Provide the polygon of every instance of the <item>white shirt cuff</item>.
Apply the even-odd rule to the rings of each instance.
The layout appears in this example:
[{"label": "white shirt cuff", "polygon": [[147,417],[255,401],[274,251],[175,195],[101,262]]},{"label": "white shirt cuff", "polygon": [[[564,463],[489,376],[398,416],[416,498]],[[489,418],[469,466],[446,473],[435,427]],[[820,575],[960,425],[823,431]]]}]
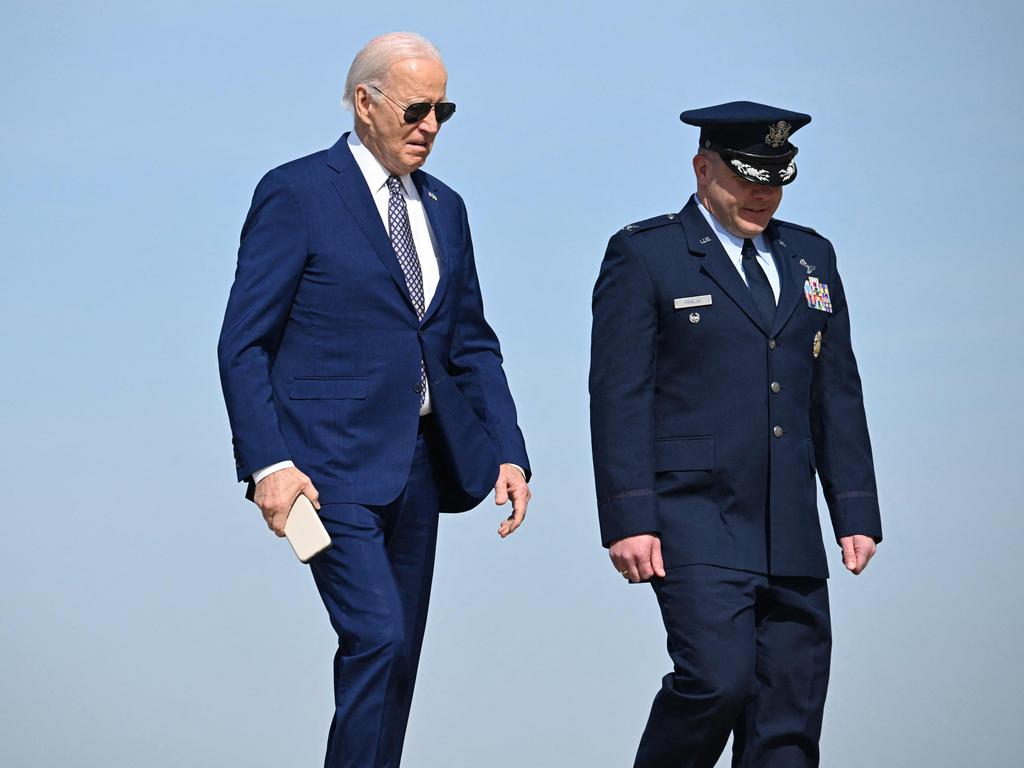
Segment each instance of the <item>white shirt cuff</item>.
[{"label": "white shirt cuff", "polygon": [[263,478],[280,470],[287,468],[292,468],[296,465],[290,460],[286,460],[268,466],[256,471],[252,475],[253,481],[258,484]]},{"label": "white shirt cuff", "polygon": [[516,464],[509,462],[505,462],[507,463],[514,467],[523,475],[523,479],[526,480],[526,476],[525,471],[522,467]]}]

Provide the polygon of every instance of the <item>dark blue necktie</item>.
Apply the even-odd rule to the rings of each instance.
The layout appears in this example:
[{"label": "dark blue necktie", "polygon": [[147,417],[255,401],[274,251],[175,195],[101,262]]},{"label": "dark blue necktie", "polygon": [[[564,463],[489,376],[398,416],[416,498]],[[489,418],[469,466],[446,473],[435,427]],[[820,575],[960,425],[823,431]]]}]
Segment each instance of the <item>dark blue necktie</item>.
[{"label": "dark blue necktie", "polygon": [[747,279],[747,285],[767,328],[771,329],[776,314],[776,303],[774,293],[766,275],[757,258],[758,254],[757,250],[751,239],[747,238],[743,243],[741,254],[744,273]]},{"label": "dark blue necktie", "polygon": [[[389,191],[388,219],[391,242],[405,278],[408,291],[419,320],[423,318],[425,311],[425,298],[421,265],[411,231],[407,207],[400,179],[392,174],[387,180]],[[421,407],[425,401],[427,381],[424,362],[421,357],[419,390]]]}]

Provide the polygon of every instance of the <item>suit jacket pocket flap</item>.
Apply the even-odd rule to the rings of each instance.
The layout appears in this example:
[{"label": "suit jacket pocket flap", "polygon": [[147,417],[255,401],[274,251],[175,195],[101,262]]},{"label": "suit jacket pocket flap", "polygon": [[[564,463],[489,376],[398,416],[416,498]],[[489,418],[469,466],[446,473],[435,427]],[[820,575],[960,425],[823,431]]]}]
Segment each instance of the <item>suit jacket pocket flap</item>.
[{"label": "suit jacket pocket flap", "polygon": [[698,437],[660,438],[655,441],[655,471],[659,472],[705,470],[712,470],[714,466],[714,438],[710,436]]},{"label": "suit jacket pocket flap", "polygon": [[367,379],[363,378],[339,377],[297,377],[292,379],[289,395],[290,399],[296,400],[311,399],[365,399],[368,391]]}]

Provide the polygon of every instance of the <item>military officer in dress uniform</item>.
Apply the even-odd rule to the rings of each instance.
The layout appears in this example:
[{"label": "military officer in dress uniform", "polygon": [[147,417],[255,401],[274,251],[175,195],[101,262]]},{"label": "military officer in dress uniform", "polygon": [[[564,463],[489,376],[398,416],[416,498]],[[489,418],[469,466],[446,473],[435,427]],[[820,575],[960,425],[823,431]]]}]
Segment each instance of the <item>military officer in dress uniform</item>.
[{"label": "military officer in dress uniform", "polygon": [[774,218],[784,187],[797,177],[791,134],[811,121],[811,116],[745,101],[683,112],[682,121],[700,128],[700,146],[692,161],[697,191],[681,210],[627,226],[611,238],[594,292],[590,385],[593,453],[602,539],[617,570],[631,582],[651,581],[660,605],[674,667],[655,698],[635,762],[635,768],[714,766],[731,732],[734,736],[733,765],[759,768],[815,766],[830,664],[831,631],[826,580],[828,572],[816,505],[815,473],[820,477],[845,568],[859,575],[882,538],[873,466],[859,375],[851,344],[849,311],[832,244],[813,230]]}]

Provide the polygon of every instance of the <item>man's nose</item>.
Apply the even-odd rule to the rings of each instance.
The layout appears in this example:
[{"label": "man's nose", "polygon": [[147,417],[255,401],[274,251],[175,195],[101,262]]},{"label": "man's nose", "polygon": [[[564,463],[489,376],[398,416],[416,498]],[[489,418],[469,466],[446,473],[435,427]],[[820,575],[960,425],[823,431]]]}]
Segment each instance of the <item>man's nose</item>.
[{"label": "man's nose", "polygon": [[439,130],[439,124],[436,118],[435,111],[433,107],[420,122],[417,127],[426,134],[435,135]]}]

